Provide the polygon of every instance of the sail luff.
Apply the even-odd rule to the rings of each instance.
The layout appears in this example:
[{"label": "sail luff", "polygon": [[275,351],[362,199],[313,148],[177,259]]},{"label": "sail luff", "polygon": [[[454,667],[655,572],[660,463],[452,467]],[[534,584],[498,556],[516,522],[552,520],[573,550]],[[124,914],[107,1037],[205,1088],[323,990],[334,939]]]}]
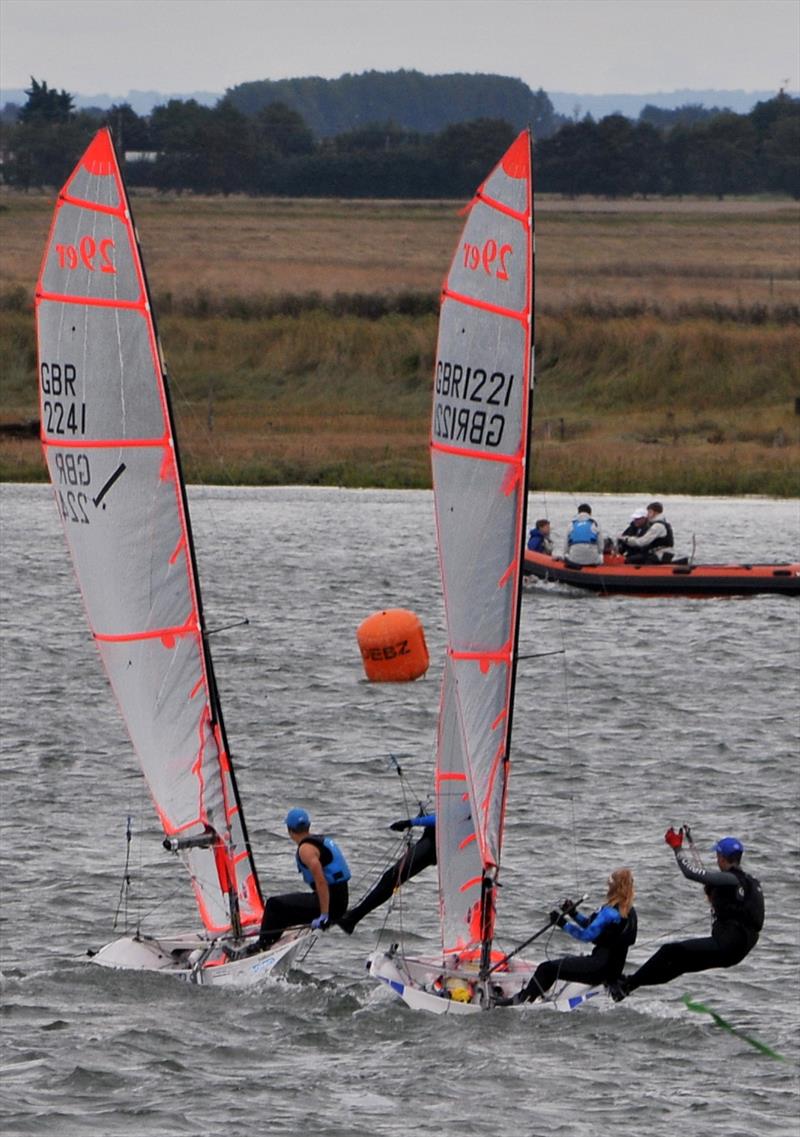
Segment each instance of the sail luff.
[{"label": "sail luff", "polygon": [[[260,919],[261,896],[231,762],[205,630],[186,492],[174,435],[173,418],[146,276],[129,203],[108,130],[97,134],[58,197],[36,289],[42,443],[91,630],[145,774],[158,815],[168,836],[179,834],[201,917],[209,930],[222,931],[238,923],[238,908],[243,907],[246,923]],[[206,839],[209,832],[217,835],[214,849]]]}]

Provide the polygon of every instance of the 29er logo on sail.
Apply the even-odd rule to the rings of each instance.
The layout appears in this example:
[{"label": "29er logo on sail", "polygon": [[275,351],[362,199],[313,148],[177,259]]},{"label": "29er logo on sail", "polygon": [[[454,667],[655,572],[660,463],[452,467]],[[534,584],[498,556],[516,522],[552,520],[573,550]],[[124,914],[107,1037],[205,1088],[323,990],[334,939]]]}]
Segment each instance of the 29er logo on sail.
[{"label": "29er logo on sail", "polygon": [[497,370],[490,372],[483,368],[473,368],[439,359],[436,366],[435,401],[433,432],[436,439],[456,444],[492,447],[500,447],[506,422],[505,409],[509,404],[515,375]]}]

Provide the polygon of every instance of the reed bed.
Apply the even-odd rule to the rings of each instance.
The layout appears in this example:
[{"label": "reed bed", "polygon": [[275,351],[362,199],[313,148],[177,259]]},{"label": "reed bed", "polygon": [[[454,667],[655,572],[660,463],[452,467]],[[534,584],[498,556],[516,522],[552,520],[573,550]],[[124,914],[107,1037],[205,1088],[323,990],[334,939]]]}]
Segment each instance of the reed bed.
[{"label": "reed bed", "polygon": [[[462,223],[456,203],[285,202],[142,197],[134,201],[172,381],[182,450],[189,480],[391,486],[429,486],[427,439],[439,288]],[[541,488],[630,492],[797,495],[798,486],[800,360],[800,208],[787,202],[575,203],[544,201],[537,220],[537,378],[533,483]],[[0,239],[3,243],[0,331],[4,365],[0,430],[0,478],[42,478],[45,470],[30,425],[37,418],[32,290],[53,207],[51,198],[0,196]]]}]

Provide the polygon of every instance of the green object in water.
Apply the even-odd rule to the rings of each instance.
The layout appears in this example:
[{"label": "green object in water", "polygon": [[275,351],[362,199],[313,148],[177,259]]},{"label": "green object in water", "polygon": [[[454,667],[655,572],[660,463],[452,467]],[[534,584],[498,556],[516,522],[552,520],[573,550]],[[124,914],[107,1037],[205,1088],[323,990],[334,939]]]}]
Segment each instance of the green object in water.
[{"label": "green object in water", "polygon": [[783,1061],[784,1057],[763,1043],[745,1034],[733,1026],[714,1010],[703,1003],[693,1001],[690,995],[684,994],[683,1001],[689,1010],[710,1015],[716,1024],[741,1038],[760,1052],[775,1059]]}]

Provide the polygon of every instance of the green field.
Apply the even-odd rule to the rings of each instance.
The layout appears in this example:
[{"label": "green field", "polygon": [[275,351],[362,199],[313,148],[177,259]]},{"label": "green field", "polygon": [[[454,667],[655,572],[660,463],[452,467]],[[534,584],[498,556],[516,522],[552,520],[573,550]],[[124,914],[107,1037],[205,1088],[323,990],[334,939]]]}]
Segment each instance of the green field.
[{"label": "green field", "polygon": [[[427,435],[436,329],[436,297],[461,227],[460,203],[329,202],[145,197],[133,200],[171,378],[179,434],[189,481],[409,487],[429,486]],[[575,202],[544,200],[537,210],[536,371],[533,483],[536,487],[580,491],[798,495],[800,448],[800,206],[785,201]],[[0,476],[8,481],[45,477],[38,441],[23,431],[37,415],[32,293],[53,204],[45,196],[0,196],[0,240],[3,250],[0,332],[4,365],[0,428]]]}]

